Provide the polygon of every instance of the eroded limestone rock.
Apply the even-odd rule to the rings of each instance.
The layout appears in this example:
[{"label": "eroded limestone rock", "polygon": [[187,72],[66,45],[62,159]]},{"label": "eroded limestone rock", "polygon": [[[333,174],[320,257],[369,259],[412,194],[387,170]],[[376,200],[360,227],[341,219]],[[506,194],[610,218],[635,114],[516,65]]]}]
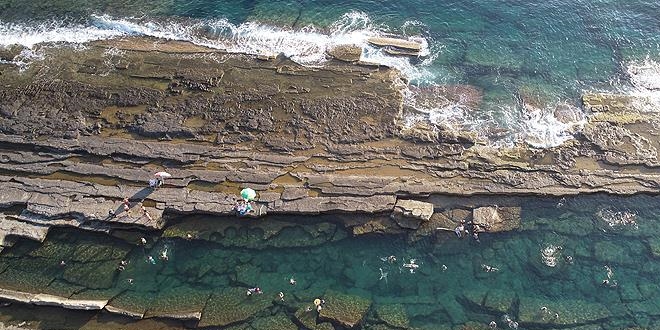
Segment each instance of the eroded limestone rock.
[{"label": "eroded limestone rock", "polygon": [[12,237],[20,237],[27,238],[41,242],[43,242],[48,232],[49,227],[16,220],[11,219],[0,213],[0,246],[11,246],[13,242]]},{"label": "eroded limestone rock", "polygon": [[328,55],[332,56],[334,58],[342,61],[351,62],[356,62],[360,60],[362,49],[360,46],[354,45],[337,45],[327,50]]},{"label": "eroded limestone rock", "polygon": [[487,207],[481,207],[473,210],[472,221],[475,225],[477,225],[483,230],[490,232],[512,231],[521,227],[521,219],[520,217],[521,207],[505,207],[489,206]]},{"label": "eroded limestone rock", "polygon": [[433,204],[414,200],[404,200],[400,199],[396,202],[393,213],[389,216],[397,222],[402,228],[418,229],[421,223],[429,220],[433,214]]},{"label": "eroded limestone rock", "polygon": [[421,48],[421,44],[417,42],[402,39],[383,37],[372,37],[368,39],[369,43],[379,46],[391,46],[407,50],[420,52]]}]

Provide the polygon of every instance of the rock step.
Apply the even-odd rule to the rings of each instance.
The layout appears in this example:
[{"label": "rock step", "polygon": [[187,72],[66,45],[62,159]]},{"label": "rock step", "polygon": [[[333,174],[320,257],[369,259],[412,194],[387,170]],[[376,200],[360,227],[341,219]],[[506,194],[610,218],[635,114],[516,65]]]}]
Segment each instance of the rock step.
[{"label": "rock step", "polygon": [[419,52],[422,46],[421,43],[402,39],[395,38],[381,37],[372,37],[367,40],[371,44],[379,46],[390,46],[413,51]]}]

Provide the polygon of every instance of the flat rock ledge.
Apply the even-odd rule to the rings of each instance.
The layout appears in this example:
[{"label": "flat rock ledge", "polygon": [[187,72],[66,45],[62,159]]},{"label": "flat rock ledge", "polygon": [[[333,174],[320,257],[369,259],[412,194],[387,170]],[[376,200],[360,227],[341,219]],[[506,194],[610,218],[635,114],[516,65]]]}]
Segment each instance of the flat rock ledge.
[{"label": "flat rock ledge", "polygon": [[[72,226],[104,232],[119,227],[159,230],[165,226],[168,215],[202,214],[230,216],[241,189],[249,186],[257,191],[258,215],[298,214],[305,215],[342,214],[362,215],[350,224],[354,233],[410,231],[426,235],[438,227],[456,225],[445,216],[441,196],[505,196],[514,195],[561,196],[594,193],[624,195],[660,192],[660,179],[657,141],[660,112],[645,111],[649,103],[636,96],[608,94],[585,94],[580,107],[559,107],[554,115],[566,123],[585,117],[584,129],[574,139],[556,148],[540,149],[521,144],[510,148],[490,148],[470,132],[450,132],[429,123],[408,127],[402,124],[408,112],[404,106],[405,78],[393,68],[356,62],[357,47],[338,48],[337,52],[350,55],[349,61],[330,61],[325,67],[307,68],[284,57],[259,57],[229,53],[181,42],[138,37],[89,43],[84,50],[40,44],[44,57],[24,69],[8,63],[0,64],[4,83],[0,88],[0,210],[0,232],[4,245],[11,244],[11,235],[41,240],[48,226]],[[417,92],[425,103],[447,104],[468,98],[466,106],[477,109],[484,94],[474,86],[449,85]],[[519,208],[476,209],[493,205],[464,205],[477,221],[498,231],[518,228]],[[422,45],[413,41],[372,37],[370,43],[405,51],[419,51]],[[163,187],[153,190],[145,186],[154,173],[164,169],[172,174]],[[124,213],[121,201],[128,197],[130,209]]]},{"label": "flat rock ledge", "polygon": [[433,204],[414,200],[408,200],[398,199],[394,207],[394,212],[389,216],[403,228],[418,229],[421,223],[430,219],[433,214],[434,210]]},{"label": "flat rock ledge", "polygon": [[8,300],[30,304],[61,307],[69,309],[92,310],[99,310],[104,308],[107,304],[109,300],[85,300],[73,299],[46,294],[35,294],[11,290],[5,289],[0,289],[0,298]]}]

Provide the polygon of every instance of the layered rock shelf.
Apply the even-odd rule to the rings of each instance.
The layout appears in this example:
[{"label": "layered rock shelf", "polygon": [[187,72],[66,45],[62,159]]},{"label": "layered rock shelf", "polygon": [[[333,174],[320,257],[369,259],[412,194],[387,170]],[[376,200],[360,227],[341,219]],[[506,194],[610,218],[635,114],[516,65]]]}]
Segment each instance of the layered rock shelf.
[{"label": "layered rock shelf", "polygon": [[[413,241],[442,229],[450,231],[462,221],[471,220],[492,232],[520,229],[520,207],[514,203],[495,205],[488,197],[519,196],[565,196],[592,193],[623,195],[658,192],[660,182],[658,152],[658,112],[644,112],[645,100],[621,95],[585,94],[581,110],[587,122],[576,138],[556,148],[539,149],[523,144],[507,148],[493,148],[470,132],[452,131],[430,124],[407,125],[404,117],[414,111],[403,104],[406,79],[393,68],[359,62],[360,48],[342,46],[329,52],[333,56],[324,67],[306,68],[286,58],[234,54],[176,41],[130,38],[90,43],[84,50],[45,44],[37,47],[44,56],[24,67],[6,62],[0,63],[0,247],[12,246],[17,236],[42,242],[52,227],[68,226],[109,234],[116,230],[164,231],[164,237],[192,237],[252,248],[292,244],[274,239],[268,243],[248,243],[226,237],[227,229],[237,227],[234,206],[243,187],[256,189],[258,216],[274,217],[272,222],[257,225],[264,240],[284,231],[292,225],[276,220],[278,216],[315,215],[322,224],[297,224],[310,238],[296,246],[313,245],[368,233],[404,233]],[[65,295],[2,287],[0,297],[24,302],[84,309],[102,309],[134,317],[166,317],[198,320],[200,326],[221,326],[238,322],[263,309],[258,301],[235,301],[235,293],[221,292],[202,297],[186,311],[172,311],[152,304],[151,310],[131,309],[132,297],[113,292],[97,299]],[[342,297],[342,305],[356,313],[342,318],[331,305],[320,314],[322,320],[348,327],[359,325],[371,302]],[[469,105],[478,108],[480,92],[472,86],[444,86],[441,92],[426,96],[428,102],[448,102],[466,91],[475,97]],[[418,53],[422,46],[412,41],[370,39],[374,45],[393,47],[402,52]],[[201,311],[206,301],[241,306],[240,311],[213,311],[206,317]],[[173,175],[157,190],[146,186],[155,172],[164,170]],[[386,323],[402,328],[409,321],[394,307]],[[210,227],[186,216],[214,216],[225,221]],[[446,205],[446,197],[478,197],[460,205]],[[534,317],[525,315],[520,321],[535,325]],[[566,113],[560,109],[555,114],[560,122]],[[300,312],[300,324],[306,324],[305,312]],[[131,205],[124,211],[124,198]],[[113,257],[113,268],[121,257]]]}]

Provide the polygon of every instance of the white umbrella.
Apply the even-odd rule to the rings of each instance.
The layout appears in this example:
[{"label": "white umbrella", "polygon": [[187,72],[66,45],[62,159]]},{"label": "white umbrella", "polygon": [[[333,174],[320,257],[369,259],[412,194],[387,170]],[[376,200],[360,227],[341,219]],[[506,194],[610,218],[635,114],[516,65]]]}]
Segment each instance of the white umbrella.
[{"label": "white umbrella", "polygon": [[160,171],[160,172],[155,173],[155,177],[161,178],[163,179],[170,178],[172,175],[169,173],[164,171]]}]

